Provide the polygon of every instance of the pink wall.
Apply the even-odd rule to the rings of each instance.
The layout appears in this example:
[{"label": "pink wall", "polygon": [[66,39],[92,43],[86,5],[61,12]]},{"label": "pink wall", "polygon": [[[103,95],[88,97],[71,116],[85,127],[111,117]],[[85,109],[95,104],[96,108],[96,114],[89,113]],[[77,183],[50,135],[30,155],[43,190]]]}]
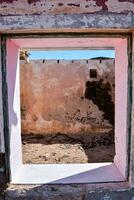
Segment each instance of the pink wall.
[{"label": "pink wall", "polygon": [[127,124],[127,96],[128,70],[128,66],[127,47],[127,40],[125,39],[121,39],[123,40],[118,40],[116,44],[116,48],[115,71],[115,85],[116,83],[115,92],[115,100],[116,104],[115,115],[115,141],[118,145],[116,147],[116,155],[121,155],[120,156],[120,158],[117,156],[115,157],[115,161],[120,168],[122,168],[122,171],[126,172],[127,170],[127,166],[126,168],[127,162],[127,145],[128,141]]},{"label": "pink wall", "polygon": [[9,121],[10,141],[10,165],[12,166],[11,169],[11,177],[16,175],[16,174],[20,167],[22,163],[22,158],[21,139],[21,134],[20,109],[20,95],[19,76],[19,47],[15,45],[12,41],[8,40],[7,43],[7,73],[8,93],[8,105],[9,117]]},{"label": "pink wall", "polygon": [[[16,61],[18,57],[18,51],[17,53],[18,46],[22,48],[29,47],[38,48],[45,47],[43,48],[54,47],[59,47],[63,48],[68,47],[74,48],[76,47],[80,48],[85,47],[114,47],[116,51],[115,74],[116,79],[115,84],[115,114],[116,119],[115,122],[115,134],[116,150],[115,163],[118,168],[124,177],[126,177],[127,165],[127,140],[128,136],[127,131],[127,73],[128,66],[127,59],[128,61],[127,54],[127,39],[125,38],[85,38],[60,38],[62,39],[56,38],[47,38],[43,39],[14,39],[8,43],[13,45],[9,46],[7,60],[8,60],[7,67],[9,71],[12,66],[12,60],[13,56]],[[20,111],[19,102],[19,73],[16,73],[17,77],[16,82],[14,82],[15,86],[12,87],[14,78],[10,71],[8,73],[8,77],[7,81],[10,88],[9,99],[9,113],[10,111],[9,117],[10,125],[16,124],[16,119],[14,118],[11,119],[11,114],[13,109],[16,109],[16,114],[19,124],[20,120],[19,109]],[[21,158],[21,152],[19,151],[21,147],[20,140],[20,131],[19,126],[13,125],[14,129],[11,130],[11,141],[10,146],[11,150],[11,158],[19,161],[20,160],[19,156],[15,158],[12,157],[15,152],[13,151],[17,150]],[[14,71],[16,71],[16,64],[13,66],[15,67]],[[16,49],[14,52],[14,48]],[[15,87],[15,92],[14,90]],[[14,137],[19,137],[17,138]]]}]

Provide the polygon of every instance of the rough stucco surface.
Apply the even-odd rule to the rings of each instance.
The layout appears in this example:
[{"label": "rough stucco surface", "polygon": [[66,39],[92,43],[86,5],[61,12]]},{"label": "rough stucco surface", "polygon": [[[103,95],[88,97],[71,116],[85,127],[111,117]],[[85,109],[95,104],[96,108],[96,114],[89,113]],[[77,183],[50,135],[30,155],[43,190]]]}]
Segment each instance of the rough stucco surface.
[{"label": "rough stucco surface", "polygon": [[118,190],[114,189],[112,189],[112,185],[108,187],[105,187],[103,183],[102,186],[96,186],[98,185],[91,186],[87,184],[82,185],[80,184],[74,184],[70,185],[54,185],[34,186],[28,186],[30,187],[24,186],[10,186],[5,195],[5,200],[30,200],[28,199],[35,200],[45,200],[43,199],[50,200],[71,200],[69,199],[76,200],[120,200],[118,199],[125,200],[133,200],[134,198],[134,191],[128,189],[125,191],[122,186],[122,188]]},{"label": "rough stucco surface", "polygon": [[0,14],[3,15],[20,15],[25,13],[30,14],[41,14],[41,13],[53,15],[61,14],[67,14],[86,13],[92,13],[104,11],[107,12],[107,11],[113,13],[125,13],[134,12],[134,1],[132,0],[76,0],[67,0],[69,1],[61,0],[50,0],[52,1],[46,0],[47,1],[41,0],[23,0],[25,1],[19,0],[2,0],[0,4]]},{"label": "rough stucco surface", "polygon": [[0,3],[0,22],[1,32],[8,32],[6,31],[13,32],[17,31],[19,32],[28,30],[32,30],[37,32],[40,31],[51,31],[57,29],[61,30],[66,29],[70,30],[73,29],[104,28],[134,28],[134,1],[132,0],[78,0],[77,2],[74,0],[63,1],[59,0],[46,1],[42,0],[2,0]]},{"label": "rough stucco surface", "polygon": [[83,29],[88,30],[89,32],[89,28],[93,29],[94,28],[114,28],[127,29],[134,28],[134,16],[132,13],[124,14],[112,14],[108,13],[107,15],[97,13],[98,14],[79,14],[63,15],[63,14],[52,16],[54,15],[42,15],[44,14],[38,15],[39,14],[33,15],[23,15],[23,18],[21,15],[11,16],[1,16],[0,19],[0,28],[1,26],[0,32],[6,33],[11,32],[15,32],[15,31],[19,32],[26,31],[32,32],[30,31],[39,32],[44,32],[51,31],[49,32],[56,31],[67,31],[73,31],[78,29],[79,31],[83,31]]},{"label": "rough stucco surface", "polygon": [[[63,29],[70,30],[74,29],[78,29],[81,31],[89,28],[89,32],[93,28],[99,28],[96,30],[105,30],[108,28],[113,28],[134,29],[134,0],[96,0],[78,1],[77,4],[75,0],[71,1],[71,5],[67,5],[69,1],[54,1],[57,3],[52,6],[53,1],[33,0],[24,1],[20,0],[0,0],[0,10],[1,14],[0,21],[0,31],[5,33],[9,32],[24,31],[34,31],[38,32],[45,31],[54,31],[52,30],[60,31]],[[9,187],[4,196],[1,196],[4,183],[1,183],[4,179],[3,174],[0,179],[1,188],[0,195],[0,199],[17,200],[25,200],[30,199],[37,200],[41,200],[45,199],[50,200],[72,199],[83,200],[120,200],[118,199],[127,200],[134,200],[134,190],[132,189],[123,188],[118,190],[115,188],[113,191],[111,186],[106,189],[102,185],[102,188],[90,187],[89,188],[85,185],[53,186],[40,186],[34,187],[26,186],[28,187],[20,186],[21,187],[14,186],[14,188]],[[133,168],[134,170],[133,158],[134,144],[132,144],[131,169],[131,180],[133,180]],[[2,125],[0,131],[2,131]],[[114,32],[116,29],[113,29]],[[133,140],[133,134],[132,137]]]},{"label": "rough stucco surface", "polygon": [[[112,109],[112,105],[114,104],[114,89],[115,85],[114,80],[114,59],[109,59],[101,60],[44,60],[32,61],[29,63],[22,62],[20,66],[20,74],[21,95],[22,133],[51,134],[57,133],[68,134],[72,134],[96,132],[106,132],[106,133],[112,129],[112,125],[110,123],[115,116],[108,116],[108,111],[99,108],[97,102],[95,103],[84,96],[86,92],[88,96],[88,92],[86,88],[87,80],[89,84],[95,83],[94,88],[101,84],[99,81],[102,80],[103,90],[108,89],[109,102],[109,108],[107,109]],[[95,69],[97,72],[97,78],[90,78],[90,69]],[[102,97],[98,96],[98,103],[102,101]],[[106,93],[104,98],[107,98]],[[100,93],[104,93],[101,90]],[[106,115],[108,117],[103,117]],[[110,103],[111,98],[111,105]]]}]

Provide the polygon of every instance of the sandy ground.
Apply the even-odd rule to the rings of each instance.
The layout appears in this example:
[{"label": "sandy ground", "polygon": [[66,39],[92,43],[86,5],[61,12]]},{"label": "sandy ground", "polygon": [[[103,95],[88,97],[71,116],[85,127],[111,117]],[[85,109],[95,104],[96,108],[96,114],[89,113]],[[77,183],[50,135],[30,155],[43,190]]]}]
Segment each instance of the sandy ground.
[{"label": "sandy ground", "polygon": [[34,163],[38,164],[53,163],[82,163],[103,162],[112,162],[114,157],[114,145],[111,138],[111,134],[108,135],[104,137],[104,135],[102,136],[98,135],[97,137],[93,135],[89,137],[90,136],[84,138],[85,140],[79,137],[80,138],[73,138],[63,134],[58,134],[54,136],[45,137],[40,135],[33,135],[32,134],[28,135],[22,136],[23,162],[24,163]]}]

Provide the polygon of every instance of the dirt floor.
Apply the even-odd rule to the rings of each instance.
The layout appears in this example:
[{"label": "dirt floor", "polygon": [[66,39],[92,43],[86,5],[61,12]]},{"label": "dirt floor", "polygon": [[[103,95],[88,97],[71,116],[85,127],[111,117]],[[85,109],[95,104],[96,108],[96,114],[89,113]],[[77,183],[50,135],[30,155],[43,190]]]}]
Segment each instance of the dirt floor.
[{"label": "dirt floor", "polygon": [[83,136],[79,135],[80,136],[68,135],[58,133],[54,135],[36,135],[30,134],[26,135],[22,135],[22,139],[23,159],[23,163],[34,163],[38,164],[53,163],[81,163],[102,162],[112,162],[115,154],[114,149],[113,136],[113,132],[108,132],[110,133],[94,134],[88,134]]}]

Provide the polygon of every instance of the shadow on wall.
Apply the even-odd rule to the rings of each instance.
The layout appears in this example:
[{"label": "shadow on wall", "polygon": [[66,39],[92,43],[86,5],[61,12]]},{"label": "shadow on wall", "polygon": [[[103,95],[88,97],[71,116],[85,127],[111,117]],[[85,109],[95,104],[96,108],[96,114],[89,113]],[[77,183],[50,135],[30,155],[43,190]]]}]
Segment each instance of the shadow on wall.
[{"label": "shadow on wall", "polygon": [[99,110],[103,111],[103,115],[104,119],[108,120],[114,127],[114,104],[112,100],[112,96],[110,95],[111,87],[109,82],[105,83],[103,83],[103,79],[98,80],[100,81],[91,81],[93,82],[87,81],[86,83],[85,98],[93,101],[95,105],[97,105],[99,109]]},{"label": "shadow on wall", "polygon": [[[96,129],[96,133],[98,129],[111,128],[114,124],[114,59],[106,59],[102,61],[98,60],[79,60],[72,61],[64,60],[48,60],[44,62],[40,61],[32,61],[29,63],[22,62],[20,67],[21,71],[21,103],[22,125],[22,130],[23,134],[33,133],[37,134],[58,133],[69,133],[90,132]],[[92,69],[98,72],[91,75],[90,71]]]}]

